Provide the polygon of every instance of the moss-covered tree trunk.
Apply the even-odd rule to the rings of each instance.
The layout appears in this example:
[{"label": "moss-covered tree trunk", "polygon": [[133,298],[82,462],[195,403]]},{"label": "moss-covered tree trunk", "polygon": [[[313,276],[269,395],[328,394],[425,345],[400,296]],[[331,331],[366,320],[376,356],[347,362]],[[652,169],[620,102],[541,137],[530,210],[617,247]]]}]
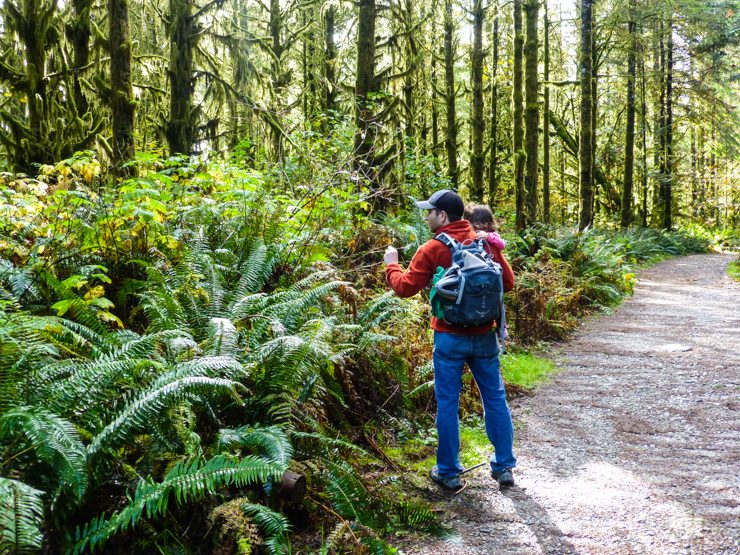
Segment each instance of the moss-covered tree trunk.
[{"label": "moss-covered tree trunk", "polygon": [[169,0],[169,23],[170,58],[169,67],[170,95],[170,112],[166,135],[171,154],[190,154],[195,141],[195,117],[193,105],[194,82],[193,71],[193,52],[198,30],[192,15],[193,0]]},{"label": "moss-covered tree trunk", "polygon": [[111,93],[110,97],[112,120],[112,162],[115,169],[122,174],[131,174],[133,166],[127,170],[121,169],[121,164],[134,158],[135,154],[134,131],[134,117],[135,105],[133,95],[131,76],[131,43],[128,0],[108,0],[109,44],[111,59]]},{"label": "moss-covered tree trunk", "polygon": [[642,198],[641,225],[647,228],[648,214],[648,167],[647,126],[647,106],[646,83],[645,58],[645,49],[643,45],[641,48],[641,120],[642,144],[642,171],[641,175],[642,183]]},{"label": "moss-covered tree trunk", "polygon": [[526,15],[526,39],[525,48],[526,70],[525,93],[525,141],[526,163],[525,185],[526,195],[526,226],[531,225],[537,221],[538,211],[538,150],[539,142],[538,138],[539,116],[538,87],[538,22],[539,0],[526,0],[524,7]]},{"label": "moss-covered tree trunk", "polygon": [[89,63],[89,39],[91,35],[90,18],[91,0],[72,0],[73,16],[67,28],[67,35],[72,45],[73,51],[73,87],[74,107],[79,115],[84,115],[88,109],[88,102],[82,91],[81,72]]},{"label": "moss-covered tree trunk", "polygon": [[550,28],[549,16],[547,6],[547,1],[543,2],[544,10],[544,31],[543,60],[544,69],[543,78],[544,82],[543,113],[543,177],[542,181],[543,185],[542,189],[543,193],[543,223],[550,223],[550,134],[548,122],[549,121],[550,103],[549,70],[550,72],[550,42],[549,40]]},{"label": "moss-covered tree trunk", "polygon": [[494,11],[492,29],[492,57],[491,80],[491,108],[490,149],[490,160],[488,176],[488,199],[491,207],[495,207],[498,184],[497,168],[498,148],[498,73],[499,51],[498,47],[499,37],[499,11],[498,0],[493,0],[493,9]]},{"label": "moss-covered tree trunk", "polygon": [[[405,126],[405,139],[415,145],[417,136],[417,127],[416,122],[417,116],[417,112],[415,104],[415,85],[417,78],[417,71],[419,59],[417,41],[413,28],[413,0],[405,0],[402,14],[404,19],[403,23],[404,41],[404,70],[403,91]],[[402,147],[405,150],[404,144]]]},{"label": "moss-covered tree trunk", "polygon": [[635,116],[635,85],[636,63],[636,25],[635,0],[630,0],[628,30],[629,36],[628,43],[627,76],[627,105],[625,139],[625,154],[622,199],[621,224],[622,229],[629,227],[632,220],[632,209],[634,162]]},{"label": "moss-covered tree trunk", "polygon": [[376,130],[373,119],[371,92],[375,91],[376,84],[375,67],[375,43],[376,5],[375,0],[360,0],[357,40],[357,56],[355,90],[356,131],[354,144],[355,148],[355,168],[359,175],[374,184],[375,180],[375,173],[373,168]]},{"label": "moss-covered tree trunk", "polygon": [[663,229],[668,230],[672,229],[672,203],[673,169],[673,111],[672,107],[673,101],[673,38],[672,21],[669,19],[666,26],[666,59],[665,82],[665,128],[664,132],[665,140],[664,169],[665,167],[662,206],[663,204],[662,225]]},{"label": "moss-covered tree trunk", "polygon": [[470,199],[476,202],[482,202],[484,191],[484,165],[483,138],[485,127],[483,96],[483,23],[484,13],[482,0],[473,0],[472,10],[473,24],[473,42],[471,56],[471,74],[472,96],[471,125],[472,142],[471,161],[471,176]]},{"label": "moss-covered tree trunk", "polygon": [[[284,91],[287,84],[287,76],[290,74],[283,69],[285,46],[282,41],[283,25],[280,0],[270,0],[269,27],[271,42],[271,69],[270,73],[271,91],[271,112],[275,115],[280,113],[285,106]],[[284,157],[283,132],[277,118],[273,117],[268,120],[270,126],[273,155],[276,161],[282,161]]]},{"label": "moss-covered tree trunk", "polygon": [[580,50],[579,63],[581,99],[580,106],[580,133],[579,156],[579,230],[583,230],[593,224],[593,204],[594,194],[592,138],[593,129],[592,84],[592,0],[581,0]]},{"label": "moss-covered tree trunk", "polygon": [[441,146],[439,126],[439,112],[438,108],[439,104],[437,65],[438,56],[437,43],[437,23],[436,16],[438,8],[437,0],[433,0],[432,5],[431,39],[430,43],[432,51],[431,62],[431,110],[432,154],[437,166],[438,162],[442,158],[440,150]]},{"label": "moss-covered tree trunk", "polygon": [[327,112],[336,110],[337,83],[336,78],[337,49],[335,37],[335,28],[336,6],[330,3],[324,11],[324,68],[325,86],[324,109]]},{"label": "moss-covered tree trunk", "polygon": [[523,51],[524,37],[522,31],[522,0],[513,0],[513,21],[514,31],[513,48],[513,87],[512,91],[513,105],[513,139],[514,161],[514,173],[516,224],[517,230],[522,230],[526,225],[526,221],[524,201],[525,196],[524,187],[524,175],[525,155],[523,146],[524,140],[523,109]]},{"label": "moss-covered tree trunk", "polygon": [[454,75],[454,25],[452,13],[452,0],[445,0],[444,33],[445,86],[446,114],[447,125],[445,142],[448,162],[448,176],[452,184],[453,188],[457,188],[459,173],[458,166],[457,143],[456,96],[456,91]]}]

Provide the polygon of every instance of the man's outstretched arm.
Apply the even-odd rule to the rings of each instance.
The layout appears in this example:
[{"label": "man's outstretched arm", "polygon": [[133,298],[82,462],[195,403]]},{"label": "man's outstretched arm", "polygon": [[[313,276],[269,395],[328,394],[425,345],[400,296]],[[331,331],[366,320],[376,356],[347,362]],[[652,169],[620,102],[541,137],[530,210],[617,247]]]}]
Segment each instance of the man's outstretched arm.
[{"label": "man's outstretched arm", "polygon": [[430,283],[435,269],[429,253],[422,246],[413,257],[408,269],[404,272],[398,262],[398,255],[397,250],[390,245],[386,250],[384,257],[385,265],[386,263],[385,274],[387,283],[399,297],[410,297],[418,293]]}]

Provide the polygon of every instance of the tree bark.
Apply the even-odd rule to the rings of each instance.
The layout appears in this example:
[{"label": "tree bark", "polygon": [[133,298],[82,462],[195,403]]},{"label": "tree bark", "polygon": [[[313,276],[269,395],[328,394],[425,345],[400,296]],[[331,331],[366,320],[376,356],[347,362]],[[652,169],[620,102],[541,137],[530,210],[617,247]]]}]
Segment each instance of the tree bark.
[{"label": "tree bark", "polygon": [[[418,65],[418,49],[415,35],[413,32],[413,0],[405,0],[405,6],[403,12],[404,20],[405,44],[405,61],[403,91],[405,118],[405,140],[411,140],[412,144],[416,145],[417,132],[417,128],[415,123],[417,112],[415,105],[415,82],[417,77],[416,72]],[[401,144],[403,150],[405,150],[405,145]]]},{"label": "tree bark", "polygon": [[431,109],[432,153],[436,167],[441,157],[440,149],[439,126],[438,99],[437,86],[437,61],[438,57],[435,48],[437,41],[437,27],[436,22],[437,4],[436,0],[432,2],[432,14],[431,34],[432,36],[430,46],[432,51],[431,62]]},{"label": "tree bark", "polygon": [[457,188],[459,173],[457,159],[457,125],[455,100],[456,102],[456,93],[454,75],[454,28],[452,14],[452,0],[445,0],[444,39],[445,77],[446,115],[447,124],[445,141],[448,161],[448,173],[453,189]]},{"label": "tree bark", "polygon": [[525,97],[526,106],[525,113],[525,136],[526,170],[525,180],[526,198],[526,226],[531,225],[537,221],[538,203],[538,138],[539,116],[538,89],[538,18],[539,0],[527,0],[524,6],[526,15],[526,42],[525,46],[526,68]]},{"label": "tree bark", "polygon": [[621,220],[621,228],[625,229],[630,226],[632,218],[632,207],[634,164],[635,113],[635,85],[636,63],[636,25],[635,0],[630,0],[628,30],[629,35],[627,81],[627,106],[625,138],[625,154],[623,188]]},{"label": "tree bark", "polygon": [[672,108],[673,96],[673,51],[672,22],[669,18],[667,25],[666,48],[666,78],[665,93],[666,97],[665,138],[665,161],[664,165],[665,169],[663,193],[664,195],[662,200],[663,208],[663,214],[662,225],[663,229],[668,230],[672,229],[672,192],[673,170],[673,112]]},{"label": "tree bark", "polygon": [[484,176],[484,166],[483,137],[485,129],[483,98],[483,47],[482,42],[484,10],[482,0],[473,0],[472,14],[473,18],[473,44],[471,56],[472,111],[471,116],[472,145],[471,160],[471,181],[470,198],[475,202],[483,202],[484,186],[483,180]]},{"label": "tree bark", "polygon": [[547,224],[550,223],[550,134],[548,125],[550,108],[549,84],[550,52],[549,40],[550,26],[547,2],[543,2],[544,12],[544,77],[543,136],[543,222]]},{"label": "tree bark", "polygon": [[166,133],[169,147],[171,154],[190,154],[195,141],[195,127],[193,103],[194,84],[193,79],[193,50],[197,35],[197,26],[192,16],[192,0],[170,0],[170,19],[169,23],[170,55],[169,73],[170,87],[170,115]]},{"label": "tree bark", "polygon": [[375,0],[361,0],[358,19],[356,81],[355,86],[356,114],[355,153],[355,169],[360,176],[374,183],[375,179],[373,164],[376,131],[373,123],[372,104],[369,94],[375,90],[375,40],[376,6]]},{"label": "tree bark", "polygon": [[[282,15],[280,5],[280,0],[270,0],[270,10],[269,25],[272,55],[271,60],[272,110],[274,114],[278,114],[284,105],[283,92],[286,85],[286,75],[283,71],[283,55],[285,48],[282,42]],[[283,131],[274,118],[270,122],[273,153],[276,161],[282,161],[284,157],[283,144]]]},{"label": "tree bark", "polygon": [[336,73],[337,48],[335,40],[335,28],[336,6],[331,4],[325,9],[324,21],[325,57],[324,72],[326,84],[324,110],[328,112],[336,110],[336,94],[337,90]]},{"label": "tree bark", "polygon": [[514,161],[515,194],[516,226],[517,230],[522,230],[526,225],[526,220],[524,202],[524,172],[525,154],[523,148],[524,137],[523,118],[523,96],[522,92],[523,76],[523,48],[524,38],[522,34],[522,0],[513,0],[514,47],[513,76],[513,139]]},{"label": "tree bark", "polygon": [[499,34],[499,11],[498,0],[493,0],[494,14],[493,19],[492,38],[491,102],[490,161],[488,177],[488,201],[492,208],[495,206],[498,186],[497,176],[498,150],[498,73],[499,52],[498,50]]},{"label": "tree bark", "polygon": [[647,145],[647,109],[646,86],[645,57],[645,49],[643,45],[641,49],[641,116],[642,138],[642,207],[641,222],[643,227],[647,227],[648,217],[647,209],[648,187]]},{"label": "tree bark", "polygon": [[131,175],[134,170],[133,165],[123,169],[120,164],[132,160],[135,156],[134,127],[135,104],[133,94],[131,75],[131,44],[128,0],[108,0],[109,42],[111,61],[111,84],[112,144],[112,164],[115,171],[122,175]]},{"label": "tree bark", "polygon": [[594,199],[592,136],[593,130],[592,123],[592,0],[581,0],[581,37],[579,65],[581,97],[580,110],[579,181],[579,199],[580,203],[579,222],[579,230],[584,230],[593,223],[593,197]]},{"label": "tree bark", "polygon": [[68,28],[67,34],[71,41],[73,49],[74,62],[73,75],[73,88],[74,108],[78,115],[84,115],[88,110],[88,103],[86,98],[83,93],[80,78],[80,68],[86,67],[89,62],[89,39],[91,34],[90,23],[90,14],[91,4],[90,0],[73,0],[72,4],[74,12],[74,16]]}]

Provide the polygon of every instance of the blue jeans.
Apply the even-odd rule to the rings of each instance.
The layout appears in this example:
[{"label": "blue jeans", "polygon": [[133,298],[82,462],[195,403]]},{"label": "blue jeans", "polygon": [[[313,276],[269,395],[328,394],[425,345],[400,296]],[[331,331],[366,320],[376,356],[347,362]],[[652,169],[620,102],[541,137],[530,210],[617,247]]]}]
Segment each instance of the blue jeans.
[{"label": "blue jeans", "polygon": [[494,332],[475,336],[467,336],[435,331],[433,360],[435,393],[437,402],[437,414],[436,421],[438,433],[437,465],[439,475],[443,477],[455,475],[464,470],[459,461],[460,437],[458,414],[464,364],[468,363],[480,392],[484,410],[484,418],[487,435],[495,450],[490,462],[492,470],[499,471],[516,466],[516,460],[513,453],[513,427],[500,368],[498,340]]}]

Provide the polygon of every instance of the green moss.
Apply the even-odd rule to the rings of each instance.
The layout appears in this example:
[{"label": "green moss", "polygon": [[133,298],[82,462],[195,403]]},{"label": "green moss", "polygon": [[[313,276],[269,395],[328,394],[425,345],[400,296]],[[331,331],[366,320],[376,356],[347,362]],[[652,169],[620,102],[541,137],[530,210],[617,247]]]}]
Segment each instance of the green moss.
[{"label": "green moss", "polygon": [[728,275],[733,279],[740,282],[740,261],[734,261],[729,264],[727,271]]},{"label": "green moss", "polygon": [[557,369],[552,361],[529,354],[507,354],[501,357],[501,365],[504,378],[507,383],[514,384],[526,388],[533,388],[547,380]]}]

